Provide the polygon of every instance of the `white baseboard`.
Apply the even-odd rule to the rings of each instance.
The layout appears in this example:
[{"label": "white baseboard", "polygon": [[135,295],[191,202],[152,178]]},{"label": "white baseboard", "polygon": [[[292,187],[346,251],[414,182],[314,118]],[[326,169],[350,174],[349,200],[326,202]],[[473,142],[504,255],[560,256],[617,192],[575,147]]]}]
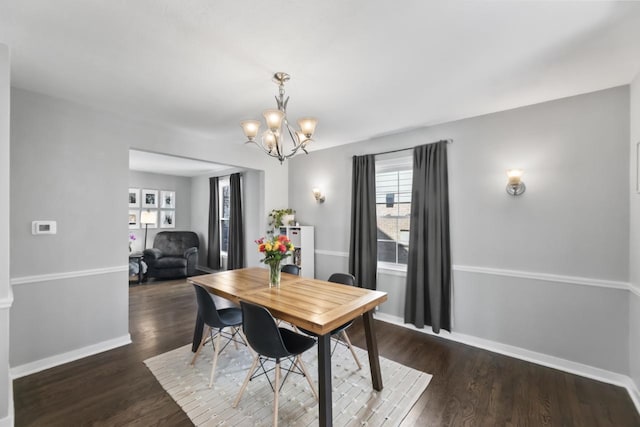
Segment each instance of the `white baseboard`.
[{"label": "white baseboard", "polygon": [[132,343],[131,338],[129,333],[120,337],[112,339],[60,354],[49,357],[25,364],[10,368],[10,376],[15,379],[32,374],[57,366],[109,350]]},{"label": "white baseboard", "polygon": [[383,313],[376,312],[375,319],[427,334],[476,347],[530,362],[567,372],[611,384],[623,387],[627,390],[639,414],[640,412],[640,392],[631,378],[625,375],[613,372],[576,362],[510,345],[460,333],[450,333],[446,331],[436,334],[427,328],[421,329],[409,324],[405,324],[403,318]]}]

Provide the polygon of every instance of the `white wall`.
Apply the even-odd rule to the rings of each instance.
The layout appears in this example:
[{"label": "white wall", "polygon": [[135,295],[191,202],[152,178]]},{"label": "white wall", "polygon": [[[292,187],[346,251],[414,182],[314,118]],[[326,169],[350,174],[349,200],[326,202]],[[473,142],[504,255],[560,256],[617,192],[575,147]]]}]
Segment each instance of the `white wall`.
[{"label": "white wall", "polygon": [[[133,188],[144,189],[157,190],[159,198],[162,191],[175,191],[175,228],[160,228],[159,225],[154,228],[148,228],[147,233],[147,242],[146,247],[153,247],[154,238],[157,233],[161,231],[191,231],[191,178],[187,177],[169,175],[136,171],[129,171],[129,187]],[[133,246],[133,251],[143,251],[144,245],[145,227],[141,225],[139,229],[128,230],[137,236]],[[159,213],[161,211],[160,207],[154,210]],[[139,210],[146,210],[139,208],[132,208]]]},{"label": "white wall", "polygon": [[[630,295],[629,323],[630,327],[629,341],[630,345],[630,374],[635,383],[637,389],[640,389],[640,193],[636,187],[640,171],[639,158],[640,154],[637,145],[640,141],[640,73],[631,84],[630,94],[630,154],[630,244],[630,280],[633,291]],[[637,398],[640,403],[640,393]]]},{"label": "white wall", "polygon": [[[125,343],[128,339],[127,223],[125,219],[128,206],[125,196],[129,187],[129,168],[128,153],[131,148],[221,163],[264,171],[264,193],[253,196],[273,200],[280,205],[287,205],[287,166],[282,166],[254,148],[245,146],[240,135],[237,144],[226,142],[217,143],[202,136],[147,123],[139,122],[70,102],[14,88],[11,106],[11,277],[15,300],[11,316],[10,362],[13,374],[22,375]],[[53,219],[58,221],[58,234],[54,236],[31,236],[30,225],[33,219]],[[255,222],[266,222],[266,212],[254,212]],[[42,322],[42,313],[47,314],[46,324]]]},{"label": "white wall", "polygon": [[[625,86],[588,94],[382,137],[295,157],[290,163],[289,201],[301,223],[316,225],[316,266],[319,278],[347,265],[344,256],[348,251],[352,156],[414,146],[448,138],[455,140],[449,147],[449,168],[452,245],[452,260],[455,265],[453,289],[454,331],[624,374],[628,373],[628,305],[625,288],[629,269],[629,201],[628,192],[629,88]],[[394,273],[380,272],[378,288],[389,292],[389,300],[379,311],[402,318],[404,302],[404,278]],[[505,193],[507,168],[523,168],[527,192],[517,199]],[[310,192],[316,185],[326,192],[326,203],[317,205]]]},{"label": "white wall", "polygon": [[10,233],[9,223],[10,213],[9,209],[10,199],[9,195],[10,185],[10,133],[9,129],[10,117],[10,54],[8,46],[0,43],[0,426],[12,425],[13,411],[11,387],[11,381],[9,375],[9,332],[10,310],[12,303],[9,268],[9,251]]}]

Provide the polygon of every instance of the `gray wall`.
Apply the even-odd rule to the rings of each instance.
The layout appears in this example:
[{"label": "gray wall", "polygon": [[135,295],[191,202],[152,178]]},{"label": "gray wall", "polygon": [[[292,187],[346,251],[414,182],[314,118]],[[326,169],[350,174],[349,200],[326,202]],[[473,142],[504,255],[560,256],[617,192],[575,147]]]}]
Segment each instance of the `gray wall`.
[{"label": "gray wall", "polygon": [[[10,250],[11,274],[15,300],[11,316],[10,364],[13,370],[30,372],[124,342],[128,336],[127,233],[126,213],[129,207],[124,195],[129,187],[129,148],[220,163],[264,172],[263,191],[253,197],[272,200],[279,205],[287,205],[287,165],[282,166],[253,147],[244,146],[240,135],[237,144],[213,141],[201,135],[132,120],[75,103],[13,88],[11,108],[11,244]],[[58,234],[53,236],[31,236],[30,225],[33,219],[52,219],[58,221]],[[267,211],[249,213],[251,221],[265,226]],[[48,313],[47,323],[41,321],[40,313]]]},{"label": "gray wall", "polygon": [[[14,88],[12,99],[11,145],[11,275],[19,284],[13,284],[15,300],[11,315],[11,339],[10,358],[12,367],[32,362],[100,342],[128,336],[128,291],[126,270],[117,268],[126,263],[127,245],[127,224],[123,219],[128,205],[124,194],[128,187],[128,151],[123,144],[118,120],[75,105]],[[31,236],[31,220],[57,220],[57,235]],[[57,278],[54,274],[82,271],[83,270],[103,271],[82,279]],[[31,276],[40,276],[40,281],[23,280]]]},{"label": "gray wall", "polygon": [[629,319],[630,331],[630,373],[638,389],[640,389],[640,194],[636,188],[636,181],[640,172],[638,162],[638,154],[636,144],[640,142],[640,73],[631,84],[630,116],[631,120],[630,127],[630,139],[631,143],[630,148],[630,261],[630,279],[631,285],[635,291],[630,294],[630,315]]},{"label": "gray wall", "polygon": [[[301,223],[316,225],[316,269],[320,278],[339,268],[346,269],[344,253],[348,252],[351,169],[351,156],[414,146],[447,138],[456,141],[449,148],[451,223],[453,264],[462,267],[454,271],[454,331],[622,373],[628,373],[628,305],[625,292],[615,289],[568,284],[563,276],[627,282],[629,267],[629,201],[628,192],[629,90],[626,86],[382,137],[296,157],[290,163],[289,200]],[[380,271],[379,288],[389,292],[389,300],[379,311],[394,316],[402,316],[404,294],[403,277],[394,272]],[[523,168],[527,192],[520,198],[509,197],[505,191],[507,168]],[[504,279],[490,273],[496,270],[501,273],[514,271],[548,275],[544,281],[510,275]],[[325,191],[327,199],[324,204],[316,204],[310,189],[317,186]]]},{"label": "gray wall", "polygon": [[[191,178],[187,177],[150,173],[135,171],[129,171],[129,187],[134,188],[143,189],[158,190],[158,196],[160,197],[162,191],[175,191],[176,196],[175,223],[175,228],[160,228],[159,225],[155,228],[149,228],[147,234],[147,247],[153,247],[154,236],[161,231],[191,231]],[[137,236],[133,247],[134,251],[143,251],[145,230],[144,226],[138,229],[128,230]],[[155,210],[160,213],[160,208]]]},{"label": "gray wall", "polygon": [[10,55],[8,46],[0,44],[0,336],[0,426],[4,423],[11,424],[10,418],[10,397],[11,382],[9,375],[9,312],[11,305],[10,296],[9,273],[9,208],[10,200],[9,196],[10,186],[10,144],[9,131],[10,109]]}]

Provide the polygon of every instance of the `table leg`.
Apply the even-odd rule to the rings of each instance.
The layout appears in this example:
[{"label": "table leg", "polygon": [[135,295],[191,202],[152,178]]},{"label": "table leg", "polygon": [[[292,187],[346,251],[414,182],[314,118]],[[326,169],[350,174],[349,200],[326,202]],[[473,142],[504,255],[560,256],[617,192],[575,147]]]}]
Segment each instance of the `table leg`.
[{"label": "table leg", "polygon": [[329,333],[318,337],[318,371],[319,393],[319,426],[332,426],[332,396],[331,373],[331,337]]},{"label": "table leg", "polygon": [[192,346],[192,352],[196,352],[202,340],[203,333],[204,327],[204,323],[198,313],[196,320],[194,331]]},{"label": "table leg", "polygon": [[380,368],[378,351],[377,340],[375,332],[373,314],[373,309],[363,314],[364,327],[369,360],[373,387],[376,391],[381,391],[383,387],[381,372]]}]

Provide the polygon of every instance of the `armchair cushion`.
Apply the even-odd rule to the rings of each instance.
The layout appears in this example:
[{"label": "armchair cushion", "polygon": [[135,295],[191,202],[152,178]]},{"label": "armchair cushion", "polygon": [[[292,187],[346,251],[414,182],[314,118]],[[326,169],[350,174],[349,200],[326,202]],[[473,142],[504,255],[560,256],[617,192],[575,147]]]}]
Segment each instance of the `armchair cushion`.
[{"label": "armchair cushion", "polygon": [[183,277],[194,275],[196,271],[197,257],[199,244],[199,240],[197,234],[193,232],[183,231],[162,231],[157,234],[154,240],[153,248],[144,251],[144,259],[148,266],[148,274],[150,277],[163,278],[170,278]]}]

